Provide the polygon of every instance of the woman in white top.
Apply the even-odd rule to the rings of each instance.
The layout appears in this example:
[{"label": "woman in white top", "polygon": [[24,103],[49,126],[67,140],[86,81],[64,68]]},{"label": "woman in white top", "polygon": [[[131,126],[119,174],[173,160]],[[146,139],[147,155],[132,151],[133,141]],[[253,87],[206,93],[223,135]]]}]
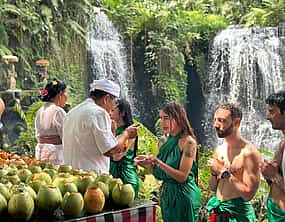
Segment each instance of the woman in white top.
[{"label": "woman in white top", "polygon": [[63,164],[63,156],[62,137],[62,133],[63,121],[66,114],[63,108],[67,100],[66,84],[62,81],[58,79],[54,79],[46,85],[45,89],[40,91],[41,96],[41,100],[46,103],[37,112],[35,122],[36,138],[38,143],[36,147],[35,154],[36,159],[43,161],[48,162],[55,164]]}]

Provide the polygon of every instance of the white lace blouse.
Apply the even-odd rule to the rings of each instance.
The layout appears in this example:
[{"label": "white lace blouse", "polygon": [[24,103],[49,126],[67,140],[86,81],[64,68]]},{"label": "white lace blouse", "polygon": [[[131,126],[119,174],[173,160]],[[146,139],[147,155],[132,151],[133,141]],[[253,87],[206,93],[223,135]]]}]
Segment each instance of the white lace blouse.
[{"label": "white lace blouse", "polygon": [[40,108],[37,112],[35,122],[35,127],[36,137],[53,136],[58,136],[62,139],[63,121],[66,115],[66,113],[63,108],[62,108],[58,106],[53,103],[46,103],[45,105]]}]

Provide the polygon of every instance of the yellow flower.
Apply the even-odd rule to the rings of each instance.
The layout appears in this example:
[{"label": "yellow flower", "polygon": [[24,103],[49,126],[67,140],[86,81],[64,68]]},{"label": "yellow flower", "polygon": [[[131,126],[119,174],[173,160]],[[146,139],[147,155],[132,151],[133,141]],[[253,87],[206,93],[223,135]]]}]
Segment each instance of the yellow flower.
[{"label": "yellow flower", "polygon": [[53,87],[54,86],[58,84],[57,81],[53,80],[52,83]]}]

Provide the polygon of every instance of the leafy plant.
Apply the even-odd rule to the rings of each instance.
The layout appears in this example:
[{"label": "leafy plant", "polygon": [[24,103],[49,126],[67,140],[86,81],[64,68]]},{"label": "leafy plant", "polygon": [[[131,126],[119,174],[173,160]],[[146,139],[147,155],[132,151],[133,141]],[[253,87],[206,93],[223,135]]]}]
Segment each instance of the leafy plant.
[{"label": "leafy plant", "polygon": [[34,156],[35,152],[36,142],[35,130],[34,123],[36,115],[37,110],[45,103],[41,102],[35,102],[30,106],[28,111],[26,115],[27,130],[21,132],[19,137],[16,143],[17,146],[22,148],[24,151],[23,153],[30,156]]}]

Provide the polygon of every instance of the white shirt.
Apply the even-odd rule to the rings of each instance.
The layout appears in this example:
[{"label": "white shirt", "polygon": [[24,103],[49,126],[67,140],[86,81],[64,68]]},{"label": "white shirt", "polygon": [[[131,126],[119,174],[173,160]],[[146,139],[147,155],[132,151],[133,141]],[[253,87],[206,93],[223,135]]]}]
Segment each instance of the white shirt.
[{"label": "white shirt", "polygon": [[36,137],[43,136],[58,136],[62,139],[62,132],[63,122],[66,115],[66,113],[63,108],[52,103],[47,102],[47,103],[38,110],[36,115],[35,122],[35,129]]},{"label": "white shirt", "polygon": [[64,160],[65,164],[71,165],[74,167],[83,169],[88,171],[92,170],[99,174],[104,173],[109,173],[110,158],[103,155],[105,153],[116,146],[118,143],[111,130],[111,120],[109,115],[106,110],[96,104],[93,99],[89,98],[73,108],[67,115],[64,121],[63,132]]},{"label": "white shirt", "polygon": [[[62,140],[63,123],[66,113],[63,108],[58,106],[53,103],[48,102],[38,110],[36,116],[35,121],[35,125],[36,137],[51,136],[59,136]],[[57,145],[44,143],[42,144],[38,143],[35,149],[35,155],[36,159],[53,163],[54,164],[63,164],[63,154],[62,145]]]}]

